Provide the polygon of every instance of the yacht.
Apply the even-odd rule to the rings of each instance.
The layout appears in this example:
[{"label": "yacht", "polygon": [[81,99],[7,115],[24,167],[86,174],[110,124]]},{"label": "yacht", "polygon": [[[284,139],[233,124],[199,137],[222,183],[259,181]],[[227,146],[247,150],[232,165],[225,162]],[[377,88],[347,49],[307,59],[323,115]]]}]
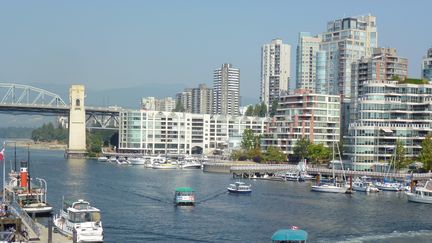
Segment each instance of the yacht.
[{"label": "yacht", "polygon": [[422,187],[416,187],[413,192],[406,192],[406,193],[408,200],[408,201],[422,203],[432,204],[432,180],[428,180],[424,186]]},{"label": "yacht", "polygon": [[21,161],[20,173],[10,173],[10,180],[5,189],[6,197],[9,201],[15,199],[22,209],[30,215],[35,214],[35,216],[42,216],[51,214],[53,208],[47,201],[47,183],[44,179],[38,178],[34,179],[39,183],[34,184],[28,172],[28,161]]},{"label": "yacht", "polygon": [[202,167],[201,163],[196,159],[192,157],[185,157],[183,161],[179,161],[178,164],[180,164],[181,168],[184,169],[201,169]]},{"label": "yacht", "polygon": [[299,173],[297,172],[288,171],[288,173],[287,171],[283,177],[285,180],[290,181],[298,181],[300,178]]},{"label": "yacht", "polygon": [[396,191],[396,192],[401,190],[401,184],[396,182],[376,182],[375,185],[379,190],[386,191]]},{"label": "yacht", "polygon": [[379,192],[379,189],[372,184],[371,182],[367,182],[360,179],[356,179],[353,183],[353,185],[352,186],[354,191],[367,192]]},{"label": "yacht", "polygon": [[61,234],[71,237],[73,236],[73,231],[76,231],[77,242],[103,242],[103,230],[102,226],[100,210],[96,208],[91,206],[90,203],[81,199],[74,201],[70,201],[63,198],[62,207],[59,214],[54,217],[54,224],[55,226]]},{"label": "yacht", "polygon": [[150,158],[151,157],[138,157],[134,158],[129,158],[128,161],[133,165],[145,165],[146,163]]},{"label": "yacht", "polygon": [[228,188],[227,187],[228,192],[233,193],[250,193],[252,192],[251,185],[246,185],[245,183],[241,182],[235,182],[234,184],[230,184]]}]

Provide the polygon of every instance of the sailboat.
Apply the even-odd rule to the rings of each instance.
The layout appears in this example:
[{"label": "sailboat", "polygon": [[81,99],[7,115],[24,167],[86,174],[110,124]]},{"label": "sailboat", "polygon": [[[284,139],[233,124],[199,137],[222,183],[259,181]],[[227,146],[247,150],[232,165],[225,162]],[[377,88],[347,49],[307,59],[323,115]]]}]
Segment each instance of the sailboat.
[{"label": "sailboat", "polygon": [[397,192],[402,190],[402,184],[398,182],[396,182],[392,179],[389,179],[388,176],[390,173],[391,168],[393,165],[395,169],[395,161],[396,153],[396,149],[394,149],[394,155],[392,159],[390,161],[390,165],[389,165],[387,170],[386,175],[383,182],[376,182],[375,185],[379,190],[386,191],[393,191]]},{"label": "sailboat", "polygon": [[[322,183],[320,179],[320,176],[318,174],[317,181],[317,185],[312,185],[311,190],[314,191],[318,192],[337,193],[345,193],[348,191],[349,187],[345,182],[345,180],[341,181],[343,182],[338,182],[335,178],[335,174],[334,170],[335,166],[332,166],[332,180],[334,180],[330,183]],[[333,142],[332,157],[332,161],[334,162],[335,161],[334,144]],[[341,159],[340,151],[338,146],[339,158]],[[343,169],[343,163],[341,163],[342,167],[342,171]],[[345,179],[345,175],[343,175],[344,180]]]}]

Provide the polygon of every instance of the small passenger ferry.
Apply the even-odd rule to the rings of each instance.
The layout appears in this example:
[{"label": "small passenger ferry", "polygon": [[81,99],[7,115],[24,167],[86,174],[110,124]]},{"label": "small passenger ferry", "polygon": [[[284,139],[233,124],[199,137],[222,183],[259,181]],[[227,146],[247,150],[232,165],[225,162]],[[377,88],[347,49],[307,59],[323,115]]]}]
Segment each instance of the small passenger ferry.
[{"label": "small passenger ferry", "polygon": [[189,187],[180,187],[175,189],[174,203],[179,206],[193,206],[195,203],[195,193],[193,189]]},{"label": "small passenger ferry", "polygon": [[293,227],[290,229],[281,229],[275,232],[271,237],[272,243],[288,243],[286,242],[295,243],[306,243],[308,237],[308,233],[306,231],[302,230],[295,226],[291,226]]},{"label": "small passenger ferry", "polygon": [[235,182],[234,184],[230,184],[228,188],[226,189],[231,193],[250,193],[252,192],[251,185],[246,185],[245,183],[241,182]]},{"label": "small passenger ferry", "polygon": [[71,200],[65,200],[63,197],[62,208],[59,215],[54,216],[54,224],[60,233],[69,237],[73,237],[74,231],[76,232],[77,242],[103,242],[103,231],[101,219],[100,210],[96,208],[91,206],[90,203],[81,199],[75,201]]}]

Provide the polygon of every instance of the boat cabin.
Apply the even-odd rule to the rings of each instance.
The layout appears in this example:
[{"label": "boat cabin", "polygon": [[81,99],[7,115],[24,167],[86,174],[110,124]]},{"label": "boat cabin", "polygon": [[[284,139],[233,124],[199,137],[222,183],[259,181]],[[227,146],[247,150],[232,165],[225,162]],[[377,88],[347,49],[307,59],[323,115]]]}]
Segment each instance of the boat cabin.
[{"label": "boat cabin", "polygon": [[281,229],[277,231],[271,236],[272,243],[304,243],[306,242],[308,237],[308,233],[306,231],[298,229]]},{"label": "boat cabin", "polygon": [[180,187],[175,189],[174,203],[177,205],[193,206],[195,203],[195,193],[193,189],[189,187]]},{"label": "boat cabin", "polygon": [[74,223],[93,222],[97,222],[101,221],[101,217],[100,210],[90,206],[90,203],[81,199],[79,200],[74,202],[66,200],[64,200],[63,205],[63,211],[67,213],[69,221],[73,222]]}]

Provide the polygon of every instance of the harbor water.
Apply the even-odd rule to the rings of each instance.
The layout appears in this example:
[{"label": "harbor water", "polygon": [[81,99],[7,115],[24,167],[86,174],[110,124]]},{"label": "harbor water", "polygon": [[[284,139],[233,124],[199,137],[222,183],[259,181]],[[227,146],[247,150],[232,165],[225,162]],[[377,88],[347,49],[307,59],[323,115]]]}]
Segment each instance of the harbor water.
[{"label": "harbor water", "polygon": [[[294,225],[308,231],[310,242],[429,242],[432,237],[432,205],[408,203],[404,193],[384,192],[373,194],[356,193],[352,195],[318,193],[310,191],[310,183],[280,182],[257,180],[243,181],[252,184],[253,192],[249,195],[231,195],[226,192],[226,187],[235,181],[227,174],[204,173],[200,170],[163,170],[147,169],[142,166],[122,166],[112,163],[93,160],[65,159],[62,151],[31,150],[30,176],[44,178],[48,183],[48,200],[55,208],[57,214],[63,195],[87,200],[102,211],[102,219],[104,228],[105,242],[270,242],[270,237],[276,230]],[[183,186],[191,187],[196,190],[197,204],[193,207],[175,207],[173,203],[174,189]],[[13,167],[13,150],[6,149],[6,168]],[[18,161],[27,159],[27,149],[17,149]]]}]

